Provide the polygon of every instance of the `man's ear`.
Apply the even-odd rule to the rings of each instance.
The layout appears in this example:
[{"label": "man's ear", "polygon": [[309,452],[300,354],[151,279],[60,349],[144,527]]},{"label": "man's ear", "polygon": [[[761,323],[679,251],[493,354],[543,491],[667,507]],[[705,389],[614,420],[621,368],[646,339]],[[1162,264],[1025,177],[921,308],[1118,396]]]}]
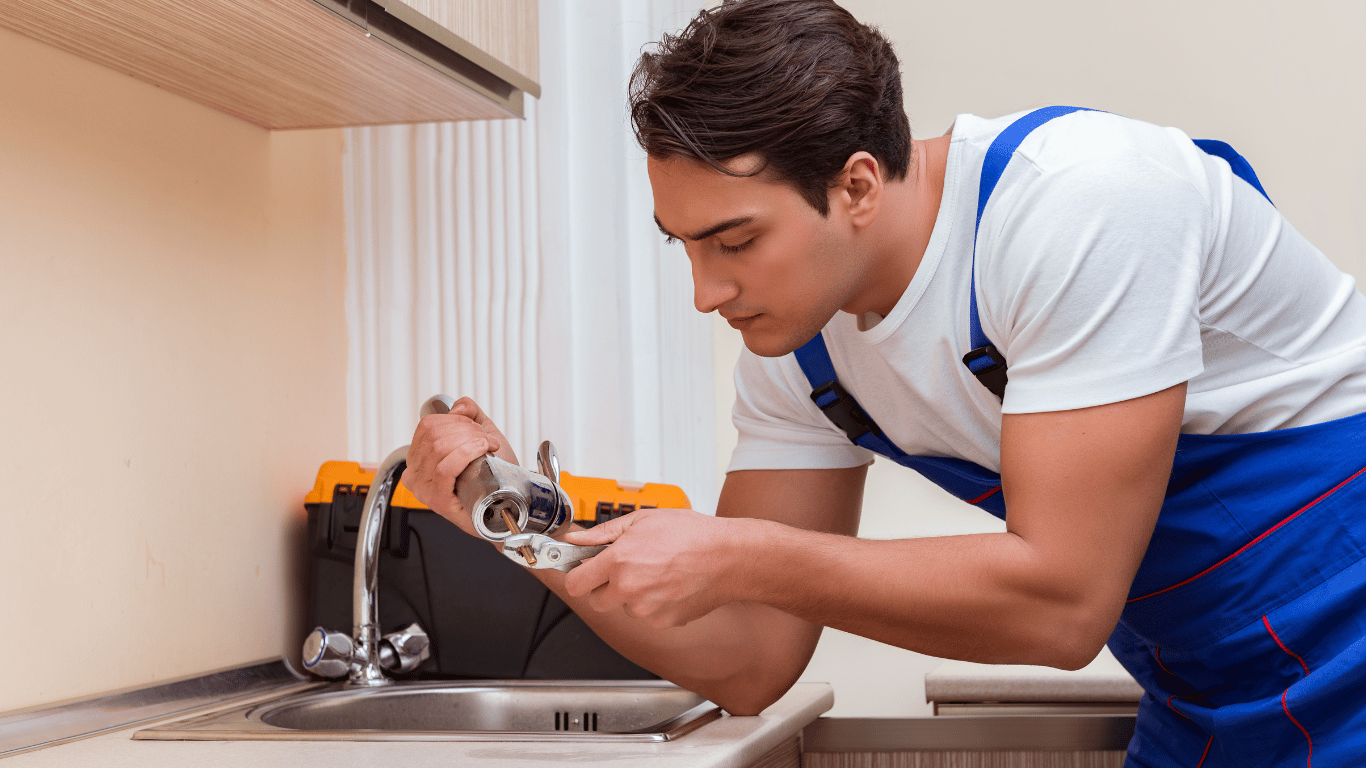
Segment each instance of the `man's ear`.
[{"label": "man's ear", "polygon": [[876,219],[882,199],[883,186],[879,164],[876,158],[866,151],[860,151],[851,155],[843,168],[835,189],[838,202],[846,206],[851,224],[857,227],[863,227],[870,224]]}]

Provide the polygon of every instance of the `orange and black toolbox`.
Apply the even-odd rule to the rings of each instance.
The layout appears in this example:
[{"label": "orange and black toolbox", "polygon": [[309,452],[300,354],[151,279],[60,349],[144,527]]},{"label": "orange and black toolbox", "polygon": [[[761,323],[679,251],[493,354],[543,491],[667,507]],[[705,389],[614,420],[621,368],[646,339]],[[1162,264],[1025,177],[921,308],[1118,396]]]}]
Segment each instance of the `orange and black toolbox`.
[{"label": "orange and black toolbox", "polygon": [[[417,621],[432,640],[432,656],[408,677],[506,679],[649,679],[655,676],[616,653],[561,601],[527,571],[498,552],[494,545],[467,534],[423,505],[400,482],[394,491],[381,543],[378,598],[381,631],[387,633]],[[309,559],[309,624],[350,633],[352,626],[352,577],[356,538],[366,493],[374,476],[374,468],[353,462],[331,461],[320,468],[314,488],[307,496]],[[609,479],[577,477],[561,472],[560,483],[573,503],[576,522],[587,527],[644,508],[688,508],[688,498],[677,486],[658,484],[625,484]]]}]

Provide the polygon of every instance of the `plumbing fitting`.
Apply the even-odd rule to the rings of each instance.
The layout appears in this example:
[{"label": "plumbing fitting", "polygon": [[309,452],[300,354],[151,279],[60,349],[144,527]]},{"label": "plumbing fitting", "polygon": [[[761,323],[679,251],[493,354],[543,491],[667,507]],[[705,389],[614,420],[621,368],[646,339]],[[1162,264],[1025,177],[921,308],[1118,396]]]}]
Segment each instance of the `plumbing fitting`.
[{"label": "plumbing fitting", "polygon": [[[538,451],[538,474],[489,454],[476,458],[456,477],[455,492],[463,507],[469,511],[473,525],[479,536],[492,542],[501,542],[510,536],[526,533],[550,535],[574,517],[572,503],[558,484],[558,459],[552,443],[544,441]],[[429,399],[422,407],[422,415],[433,413],[448,413],[455,401],[448,396],[438,395]]]}]

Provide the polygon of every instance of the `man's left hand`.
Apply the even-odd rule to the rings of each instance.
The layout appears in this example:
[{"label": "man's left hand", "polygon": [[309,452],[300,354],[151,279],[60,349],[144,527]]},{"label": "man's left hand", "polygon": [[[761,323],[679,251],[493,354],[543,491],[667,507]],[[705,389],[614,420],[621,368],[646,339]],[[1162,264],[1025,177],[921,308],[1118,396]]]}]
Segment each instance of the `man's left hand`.
[{"label": "man's left hand", "polygon": [[584,562],[566,576],[565,587],[572,596],[585,596],[593,609],[602,613],[619,609],[660,629],[682,626],[738,598],[733,588],[739,560],[735,556],[746,520],[716,518],[686,509],[644,509],[588,529],[567,534],[566,541],[578,545],[612,544],[600,554]]}]

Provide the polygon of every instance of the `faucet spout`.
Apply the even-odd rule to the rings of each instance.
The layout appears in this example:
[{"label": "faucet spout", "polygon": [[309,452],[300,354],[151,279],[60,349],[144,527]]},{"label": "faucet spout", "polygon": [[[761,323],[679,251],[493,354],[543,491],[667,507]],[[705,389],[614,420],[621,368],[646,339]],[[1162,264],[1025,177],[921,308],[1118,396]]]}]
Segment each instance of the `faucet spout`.
[{"label": "faucet spout", "polygon": [[353,612],[354,664],[351,668],[348,683],[353,686],[382,686],[393,682],[383,672],[380,665],[380,635],[377,593],[380,544],[393,492],[406,465],[407,445],[390,453],[380,465],[367,494],[357,537],[354,566],[353,597]]},{"label": "faucet spout", "polygon": [[[407,445],[390,452],[378,468],[366,496],[356,543],[353,579],[353,631],[351,637],[317,626],[304,641],[303,667],[323,677],[337,678],[347,674],[349,687],[375,687],[393,684],[383,669],[401,673],[412,672],[431,655],[431,640],[417,623],[382,638],[380,631],[377,593],[380,546],[393,493],[406,466]],[[495,542],[517,533],[549,534],[573,516],[572,503],[558,484],[558,460],[548,442],[542,446],[539,459],[542,475],[533,474],[489,454],[476,460],[459,476],[460,499],[472,513],[476,528],[482,537]],[[448,413],[455,399],[438,394],[422,405],[421,416]],[[489,528],[489,521],[503,514],[516,523],[497,521],[508,528],[500,533]],[[535,558],[527,557],[526,564],[535,565]]]}]

